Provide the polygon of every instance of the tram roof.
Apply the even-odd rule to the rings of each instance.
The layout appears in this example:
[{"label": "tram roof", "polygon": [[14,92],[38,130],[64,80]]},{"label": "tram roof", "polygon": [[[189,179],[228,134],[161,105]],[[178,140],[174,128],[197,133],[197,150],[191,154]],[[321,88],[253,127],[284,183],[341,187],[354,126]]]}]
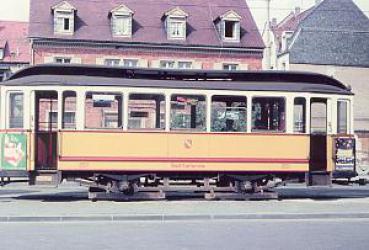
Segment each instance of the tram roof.
[{"label": "tram roof", "polygon": [[111,86],[134,87],[164,88],[175,89],[222,90],[257,91],[307,92],[337,94],[352,95],[351,88],[330,77],[321,74],[301,72],[285,71],[233,71],[233,72],[221,70],[181,70],[131,68],[99,66],[93,65],[65,65],[47,64],[29,67],[18,72],[10,77],[7,81],[0,83],[1,85],[14,86],[85,86]]}]

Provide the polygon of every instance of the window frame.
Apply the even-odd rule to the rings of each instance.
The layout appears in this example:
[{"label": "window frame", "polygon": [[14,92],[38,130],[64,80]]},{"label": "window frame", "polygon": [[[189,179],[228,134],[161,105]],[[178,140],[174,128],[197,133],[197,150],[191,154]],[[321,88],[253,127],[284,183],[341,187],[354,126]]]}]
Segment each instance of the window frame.
[{"label": "window frame", "polygon": [[[64,130],[77,130],[78,122],[78,116],[77,118],[78,112],[78,95],[77,91],[73,90],[63,90],[61,94],[61,101],[60,99],[61,105],[61,129]],[[66,113],[74,113],[74,128],[67,128],[65,127],[64,114]],[[68,97],[75,97],[75,109],[74,111],[66,110],[65,107],[65,98]],[[69,96],[65,94],[71,94],[69,93],[74,93],[74,96],[69,95]]]},{"label": "window frame", "polygon": [[[344,135],[350,134],[351,130],[351,101],[348,99],[337,99],[337,134],[346,134]],[[339,103],[341,102],[346,103],[347,111],[345,115],[346,115],[346,132],[343,133],[338,131],[341,129],[339,127],[340,122],[339,121]]]},{"label": "window frame", "polygon": [[[309,103],[307,98],[302,96],[297,96],[293,97],[293,113],[292,118],[293,118],[292,122],[293,126],[292,131],[294,134],[304,134],[308,133],[308,110],[307,108]],[[297,99],[304,100],[303,113],[303,132],[296,131],[295,128],[295,103]]]},{"label": "window frame", "polygon": [[[54,58],[54,63],[59,64],[72,64],[72,57],[67,57],[57,56],[55,57]],[[69,62],[64,62],[67,60],[69,60]],[[61,62],[58,62],[58,60],[61,60]]]},{"label": "window frame", "polygon": [[[119,130],[123,130],[124,128],[124,120],[125,122],[124,116],[124,112],[125,112],[124,108],[124,104],[126,96],[125,96],[123,92],[117,91],[107,91],[93,90],[91,91],[86,91],[83,97],[84,97],[83,104],[84,102],[84,110],[83,108],[84,116],[84,130],[112,130],[114,131]],[[86,118],[87,120],[86,111],[87,107],[86,104],[87,96],[90,95],[92,96],[93,94],[108,95],[112,95],[117,96],[118,94],[121,98],[121,102],[118,102],[117,109],[118,107],[118,113],[117,111],[118,117],[118,125],[116,128],[100,127],[88,127],[87,125]],[[105,118],[102,116],[103,119],[100,120],[104,122],[105,125]],[[112,113],[115,111],[107,111]],[[121,119],[119,120],[119,115]],[[121,123],[119,127],[119,122]]]},{"label": "window frame", "polygon": [[[251,97],[247,95],[226,94],[225,94],[217,94],[219,93],[209,96],[210,103],[210,107],[207,108],[210,109],[210,128],[209,128],[211,133],[226,133],[224,134],[231,133],[237,133],[241,134],[248,133],[248,128],[249,126],[248,121],[249,123],[249,118],[248,118],[250,114],[248,104],[249,103],[248,101]],[[212,121],[213,123],[213,98],[218,96],[231,97],[233,97],[244,98],[245,104],[245,120],[246,124],[244,130],[242,131],[214,131]]]},{"label": "window frame", "polygon": [[[59,34],[73,34],[74,32],[74,24],[75,20],[74,15],[75,15],[74,10],[60,10],[56,9],[54,13],[54,33]],[[68,21],[69,25],[69,29],[65,29],[65,21],[66,19],[70,21]]]},{"label": "window frame", "polygon": [[[209,128],[208,127],[208,115],[209,109],[208,100],[212,97],[205,93],[191,93],[185,92],[187,93],[181,93],[173,92],[169,94],[168,93],[169,101],[170,101],[169,106],[169,111],[168,109],[169,115],[169,126],[168,131],[173,132],[177,132],[196,133],[207,133]],[[204,121],[204,127],[203,129],[191,128],[173,128],[172,125],[172,97],[175,96],[200,96],[204,97],[205,114],[204,115],[205,120]]]},{"label": "window frame", "polygon": [[[272,96],[255,95],[250,97],[251,99],[251,107],[249,108],[250,112],[250,116],[251,122],[250,127],[251,131],[249,132],[259,134],[257,133],[264,134],[286,134],[287,132],[287,122],[288,124],[287,118],[288,120],[287,114],[288,106],[287,108],[288,102],[287,98],[286,96],[270,95]],[[284,108],[285,122],[283,130],[268,130],[254,129],[253,124],[253,102],[255,98],[265,98],[278,99],[282,99],[284,102]]]},{"label": "window frame", "polygon": [[[10,90],[12,91],[7,91],[6,100],[6,108],[7,112],[6,121],[6,128],[9,129],[21,130],[25,128],[25,114],[24,110],[25,104],[25,95],[24,91],[16,90]],[[11,126],[11,103],[10,104],[11,98],[10,100],[11,95],[13,95],[20,94],[22,95],[22,126],[18,127],[15,127]]]},{"label": "window frame", "polygon": [[[166,22],[167,37],[170,41],[170,39],[177,40],[185,40],[187,36],[187,21],[185,17],[169,16],[168,15]],[[175,28],[178,34],[173,34]]]},{"label": "window frame", "polygon": [[[126,14],[114,14],[113,12],[111,19],[111,25],[112,33],[113,37],[131,37],[132,35],[132,29],[133,19],[132,15],[128,13]],[[122,30],[122,32],[116,32],[119,31]]]},{"label": "window frame", "polygon": [[[127,118],[126,122],[127,122],[126,126],[128,131],[167,131],[166,124],[166,115],[168,111],[169,110],[166,110],[167,103],[166,105],[167,100],[167,96],[165,93],[161,92],[130,92],[129,94],[128,92],[126,96],[127,100]],[[153,95],[162,96],[163,98],[164,106],[163,111],[164,109],[164,127],[162,128],[130,128],[129,125],[129,121],[130,117],[131,119],[129,109],[130,111],[129,101],[131,100],[130,97],[132,95]],[[159,117],[161,114],[159,110],[159,112]],[[138,117],[134,117],[132,118],[136,118]],[[160,123],[161,125],[161,120]]]}]

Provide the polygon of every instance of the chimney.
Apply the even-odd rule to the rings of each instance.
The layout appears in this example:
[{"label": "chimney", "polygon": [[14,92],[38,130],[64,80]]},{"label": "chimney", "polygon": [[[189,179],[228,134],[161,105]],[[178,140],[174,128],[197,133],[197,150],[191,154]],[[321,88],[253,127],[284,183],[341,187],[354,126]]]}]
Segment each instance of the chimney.
[{"label": "chimney", "polygon": [[277,18],[273,17],[271,23],[271,27],[276,27],[277,25]]},{"label": "chimney", "polygon": [[295,14],[296,16],[300,14],[301,12],[301,8],[299,7],[295,7]]}]

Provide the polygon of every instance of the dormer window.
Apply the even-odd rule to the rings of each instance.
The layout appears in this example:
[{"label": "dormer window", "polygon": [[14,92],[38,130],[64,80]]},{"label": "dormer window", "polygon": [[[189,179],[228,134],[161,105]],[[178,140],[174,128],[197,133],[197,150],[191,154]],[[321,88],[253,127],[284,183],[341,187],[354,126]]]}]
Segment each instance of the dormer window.
[{"label": "dormer window", "polygon": [[0,48],[0,60],[3,60],[4,58],[4,48]]},{"label": "dormer window", "polygon": [[240,40],[240,26],[241,16],[236,13],[235,11],[231,10],[230,10],[223,15],[216,19],[216,24],[221,37],[224,42],[239,42]]},{"label": "dormer window", "polygon": [[112,35],[115,37],[131,37],[132,35],[132,21],[134,12],[124,5],[121,5],[111,10],[111,19]]},{"label": "dormer window", "polygon": [[281,48],[281,52],[283,52],[287,51],[292,39],[293,35],[294,32],[292,31],[284,31],[282,35]]},{"label": "dormer window", "polygon": [[64,1],[52,7],[52,9],[54,16],[54,33],[57,34],[73,35],[74,31],[74,26],[76,8],[74,7],[66,1]]},{"label": "dormer window", "polygon": [[169,11],[164,14],[165,18],[165,25],[167,33],[167,39],[171,40],[172,39],[177,40],[175,39],[184,40],[186,39],[187,28],[186,30],[187,23],[187,20],[188,14],[181,9],[177,7]]}]

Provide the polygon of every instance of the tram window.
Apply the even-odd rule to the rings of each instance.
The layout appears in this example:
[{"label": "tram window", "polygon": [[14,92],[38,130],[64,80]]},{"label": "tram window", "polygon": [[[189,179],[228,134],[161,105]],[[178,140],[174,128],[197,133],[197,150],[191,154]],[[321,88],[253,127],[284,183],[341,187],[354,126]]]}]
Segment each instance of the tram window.
[{"label": "tram window", "polygon": [[312,100],[311,98],[311,133],[327,133],[327,104],[326,99],[317,98],[313,98]]},{"label": "tram window", "polygon": [[259,97],[257,98],[253,98],[252,103],[252,131],[268,131],[281,132],[285,131],[285,98],[267,97]]},{"label": "tram window", "polygon": [[165,129],[165,99],[164,95],[156,94],[132,94],[129,96],[128,109],[129,116],[128,119],[128,129]]},{"label": "tram window", "polygon": [[348,107],[349,102],[347,101],[338,101],[337,106],[338,111],[337,116],[337,133],[341,133],[343,134],[348,133],[348,123],[347,123],[349,115],[348,112],[349,108]]},{"label": "tram window", "polygon": [[197,95],[172,95],[171,100],[171,129],[177,129],[198,130],[202,131],[206,130],[206,107],[205,96]]},{"label": "tram window", "polygon": [[211,131],[216,132],[245,132],[247,127],[247,108],[246,110],[247,102],[246,97],[242,96],[212,96],[211,113]]},{"label": "tram window", "polygon": [[94,129],[107,128],[122,128],[122,95],[118,94],[110,93],[95,93],[87,93],[85,103],[85,127]]},{"label": "tram window", "polygon": [[294,132],[297,133],[305,133],[306,131],[306,102],[305,98],[295,98],[294,101]]},{"label": "tram window", "polygon": [[24,99],[23,93],[10,93],[9,98],[9,128],[23,128],[23,105],[24,107],[23,101],[23,97]]},{"label": "tram window", "polygon": [[72,91],[67,91],[63,93],[63,108],[62,127],[64,129],[75,129],[76,127],[75,117],[76,109],[76,93]]}]

